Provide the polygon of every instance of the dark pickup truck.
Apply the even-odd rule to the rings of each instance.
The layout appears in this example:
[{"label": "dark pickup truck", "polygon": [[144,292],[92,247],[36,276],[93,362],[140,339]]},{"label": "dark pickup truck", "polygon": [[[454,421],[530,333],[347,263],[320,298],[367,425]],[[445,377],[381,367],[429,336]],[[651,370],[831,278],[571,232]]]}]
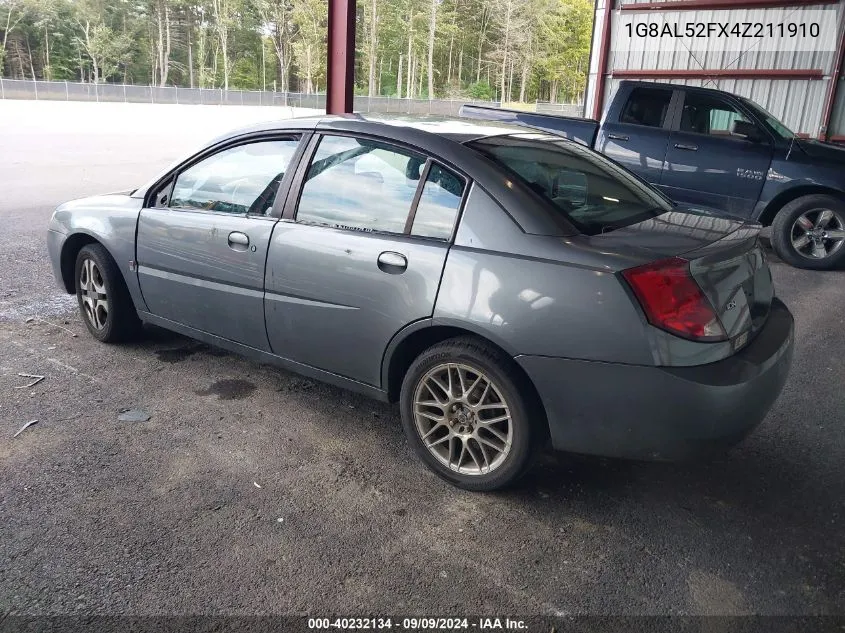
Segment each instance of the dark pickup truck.
[{"label": "dark pickup truck", "polygon": [[681,85],[622,81],[602,121],[466,105],[460,112],[466,118],[507,121],[558,134],[594,148],[659,188],[675,202],[688,207],[702,207],[723,215],[753,220],[772,227],[772,246],[780,258],[796,267],[827,270],[845,263],[845,150],[835,145],[799,138],[782,123],[752,100],[721,91]]}]

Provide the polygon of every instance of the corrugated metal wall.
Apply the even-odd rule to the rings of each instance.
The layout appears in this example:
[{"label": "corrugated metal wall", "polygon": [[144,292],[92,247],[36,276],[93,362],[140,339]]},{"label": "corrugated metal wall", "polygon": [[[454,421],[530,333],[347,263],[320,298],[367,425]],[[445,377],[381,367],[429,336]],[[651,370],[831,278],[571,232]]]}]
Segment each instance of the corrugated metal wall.
[{"label": "corrugated metal wall", "polygon": [[[808,69],[822,69],[823,79],[679,79],[661,80],[682,84],[717,88],[751,98],[779,118],[795,132],[817,136],[820,130],[827,87],[835,64],[835,51],[795,52],[752,50],[743,53],[698,51],[690,52],[679,38],[661,40],[659,51],[626,50],[622,47],[612,47],[608,57],[608,73],[619,70],[771,69],[803,70]],[[597,0],[586,112],[591,117],[595,100],[605,0]],[[840,5],[807,5],[766,10],[773,22],[801,22],[803,16],[822,9],[838,9],[838,29],[845,28],[845,9]],[[845,84],[841,85],[831,126],[831,134],[845,134]],[[691,10],[682,12],[686,21],[706,22],[717,20],[713,10]],[[661,23],[665,14],[661,11],[652,10],[645,12],[625,12],[628,16],[639,16],[650,21]],[[621,17],[619,0],[611,14],[611,39],[619,32]],[[620,79],[611,77],[606,80],[604,106],[609,103]],[[749,9],[731,9],[733,22],[743,22],[749,20]],[[628,0],[623,4],[637,4],[656,0]],[[675,10],[668,15],[677,16],[679,12]]]}]

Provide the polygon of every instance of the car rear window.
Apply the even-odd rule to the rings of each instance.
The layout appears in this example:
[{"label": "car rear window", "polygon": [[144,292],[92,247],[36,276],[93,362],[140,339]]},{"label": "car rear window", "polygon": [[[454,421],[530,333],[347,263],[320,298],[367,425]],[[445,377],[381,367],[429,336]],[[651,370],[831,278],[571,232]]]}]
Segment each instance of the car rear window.
[{"label": "car rear window", "polygon": [[467,143],[468,146],[486,156],[549,202],[584,234],[596,234],[627,226],[659,215],[673,209],[673,204],[665,196],[630,172],[588,148],[559,137],[545,134],[526,133],[488,137]]}]

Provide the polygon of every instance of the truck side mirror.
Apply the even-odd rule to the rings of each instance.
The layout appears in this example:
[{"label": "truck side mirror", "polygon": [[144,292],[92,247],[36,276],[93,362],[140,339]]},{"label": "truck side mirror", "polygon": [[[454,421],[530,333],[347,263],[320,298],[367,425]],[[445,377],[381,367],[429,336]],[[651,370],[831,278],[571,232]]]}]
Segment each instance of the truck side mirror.
[{"label": "truck side mirror", "polygon": [[765,138],[755,123],[743,120],[734,120],[731,125],[731,134],[745,137],[752,142],[761,142],[765,140]]}]

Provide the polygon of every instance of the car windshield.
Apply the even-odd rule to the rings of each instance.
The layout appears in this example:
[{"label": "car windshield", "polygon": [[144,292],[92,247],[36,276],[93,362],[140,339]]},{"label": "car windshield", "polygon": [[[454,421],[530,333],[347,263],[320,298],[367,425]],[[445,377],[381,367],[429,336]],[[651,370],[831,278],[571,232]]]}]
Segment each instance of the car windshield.
[{"label": "car windshield", "polygon": [[764,120],[771,129],[784,140],[791,140],[796,135],[779,120],[766,110],[755,102],[748,99],[743,99],[743,103],[754,111],[757,116]]},{"label": "car windshield", "polygon": [[468,142],[468,146],[483,154],[514,175],[528,187],[546,199],[584,234],[596,234],[623,227],[655,217],[672,209],[673,205],[666,197],[625,169],[588,148],[553,135],[526,133],[489,137]]}]

